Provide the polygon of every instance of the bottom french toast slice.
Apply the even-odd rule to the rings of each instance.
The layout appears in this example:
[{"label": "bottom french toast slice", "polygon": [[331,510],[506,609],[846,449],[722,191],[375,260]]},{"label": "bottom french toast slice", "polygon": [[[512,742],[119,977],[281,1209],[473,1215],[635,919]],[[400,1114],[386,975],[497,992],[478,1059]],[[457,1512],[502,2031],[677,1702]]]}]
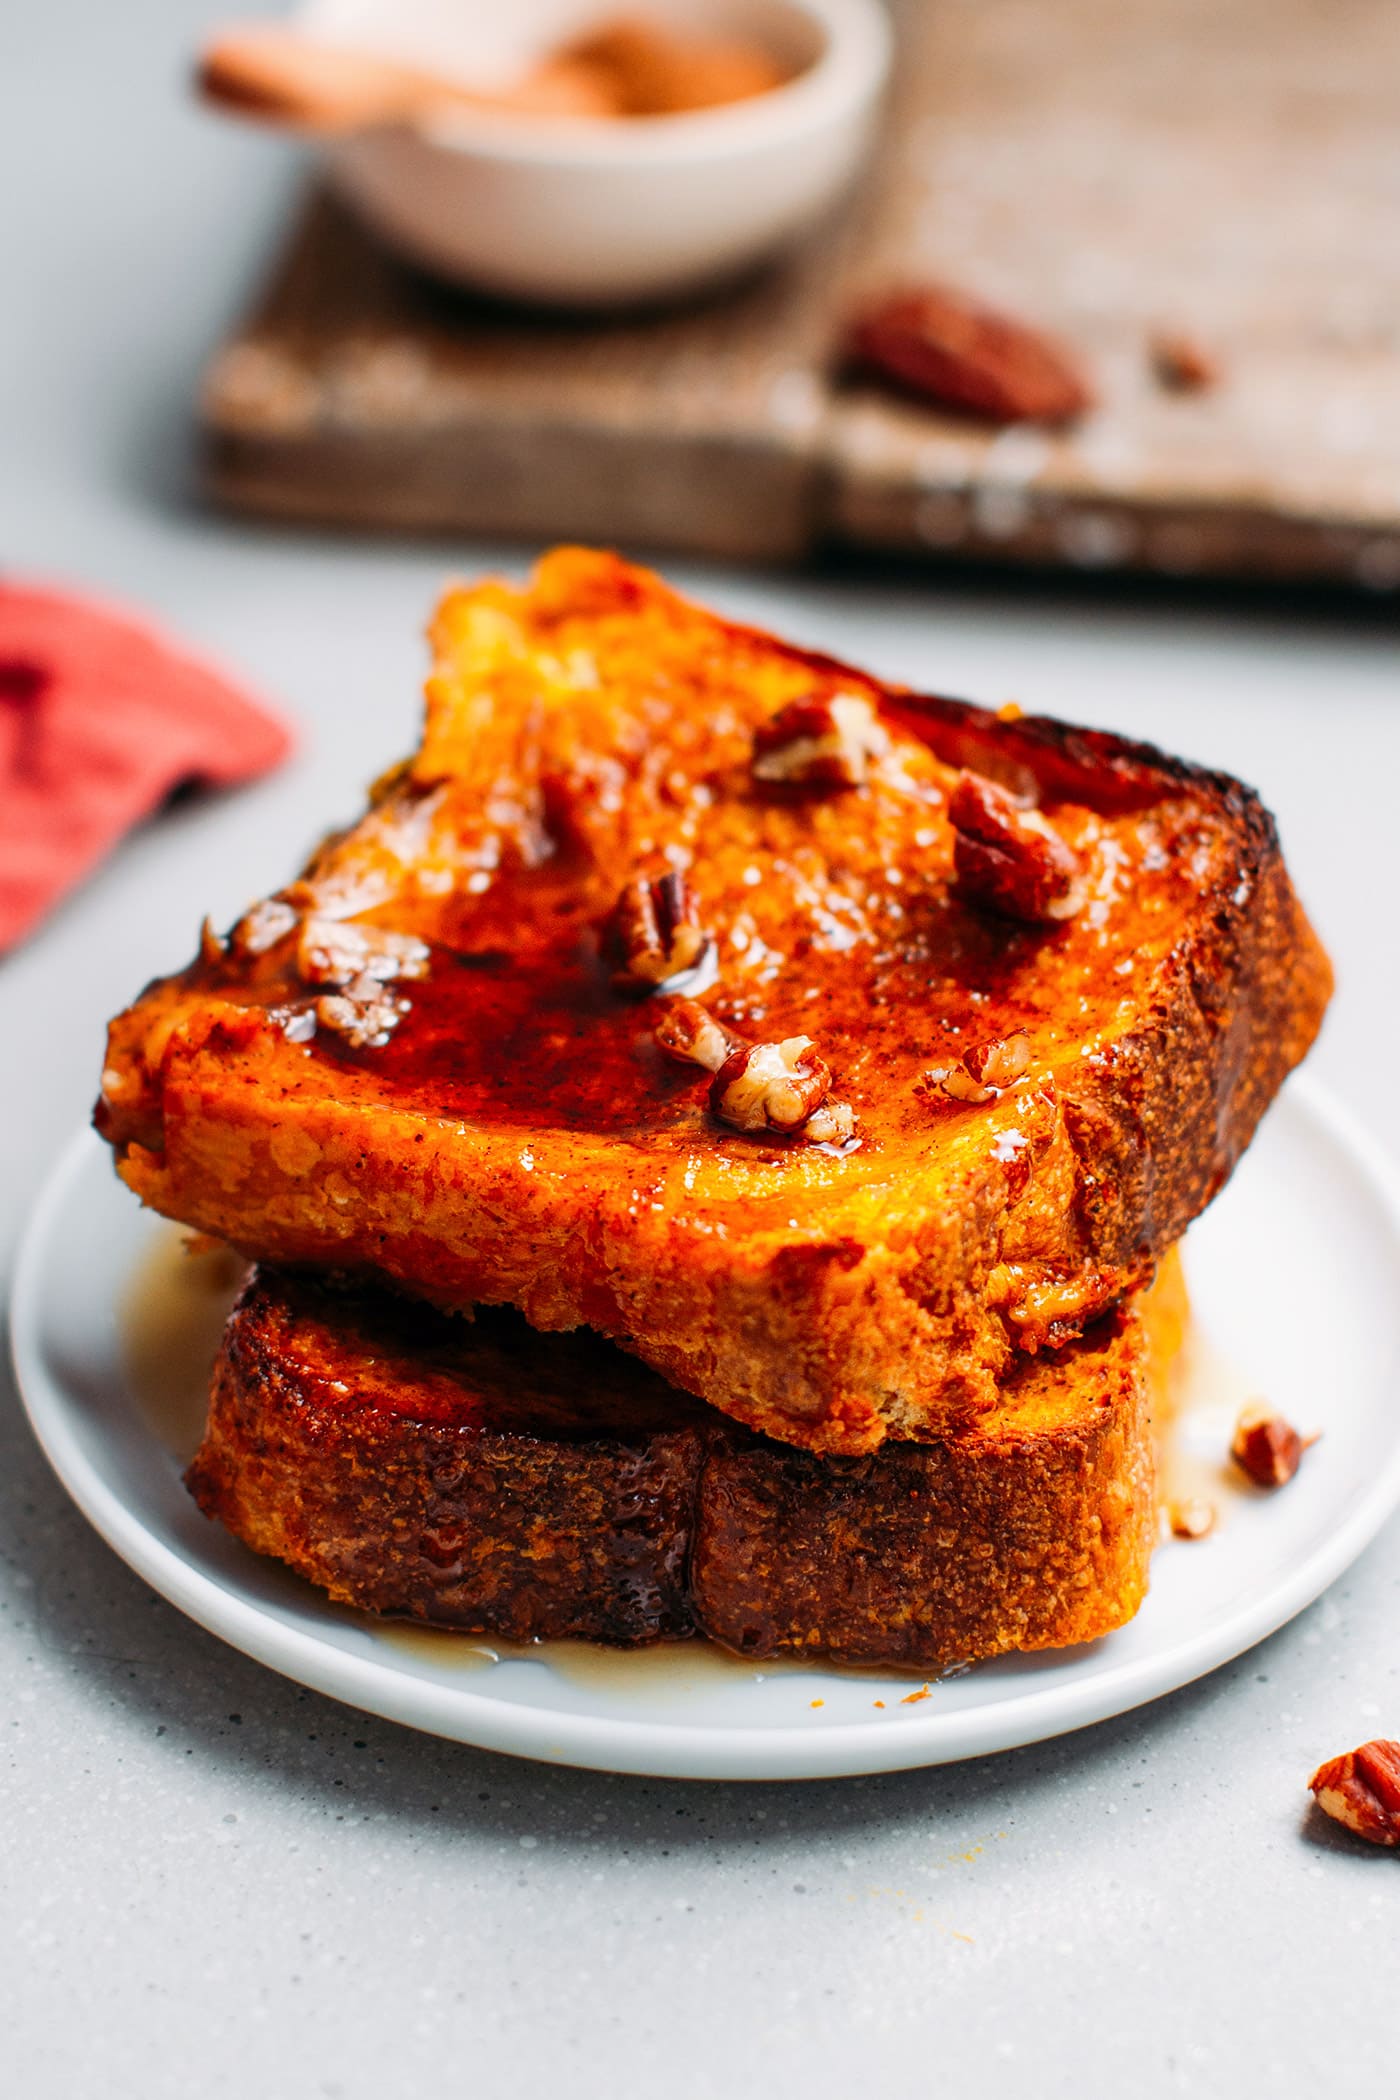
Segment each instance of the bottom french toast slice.
[{"label": "bottom french toast slice", "polygon": [[207,1433],[186,1477],[199,1505],[243,1540],[352,1606],[511,1641],[567,1636],[624,1646],[703,1634],[747,1656],[793,1653],[932,1671],[1006,1652],[1081,1643],[1126,1622],[1142,1602],[1157,1528],[1150,1411],[1155,1379],[1181,1323],[1160,1313],[1180,1285],[1173,1274],[1057,1354],[1023,1360],[990,1424],[856,1458],[826,1458],[757,1436],[671,1388],[638,1361],[591,1333],[537,1334],[513,1311],[485,1309],[469,1324],[388,1295],[270,1269],[255,1272],[230,1318],[214,1373]]}]

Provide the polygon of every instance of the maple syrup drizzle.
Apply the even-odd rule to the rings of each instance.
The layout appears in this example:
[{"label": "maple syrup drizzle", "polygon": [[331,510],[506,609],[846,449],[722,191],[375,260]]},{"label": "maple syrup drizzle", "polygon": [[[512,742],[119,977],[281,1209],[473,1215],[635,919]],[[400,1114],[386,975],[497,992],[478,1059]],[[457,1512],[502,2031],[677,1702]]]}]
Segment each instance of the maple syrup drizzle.
[{"label": "maple syrup drizzle", "polygon": [[119,1312],[122,1362],[132,1397],[159,1444],[183,1465],[192,1458],[202,1435],[207,1408],[210,1376],[228,1313],[247,1273],[247,1263],[229,1247],[203,1241],[179,1226],[163,1224],[146,1249],[128,1285]]}]

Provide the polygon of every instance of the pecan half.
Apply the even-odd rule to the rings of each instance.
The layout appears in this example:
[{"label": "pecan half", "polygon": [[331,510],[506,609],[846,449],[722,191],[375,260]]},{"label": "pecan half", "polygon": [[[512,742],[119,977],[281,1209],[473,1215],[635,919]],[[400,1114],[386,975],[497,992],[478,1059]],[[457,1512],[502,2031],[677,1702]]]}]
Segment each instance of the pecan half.
[{"label": "pecan half", "polygon": [[990,308],[945,284],[931,284],[894,291],[864,308],[850,325],[847,342],[850,360],[862,370],[889,381],[914,396],[1000,422],[1035,421],[1060,424],[1094,407],[1094,389],[1068,349],[1045,333]]},{"label": "pecan half", "polygon": [[384,983],[398,979],[419,979],[427,974],[431,954],[426,944],[414,936],[314,914],[304,919],[297,951],[298,973],[307,985],[349,986],[353,979],[364,977]]},{"label": "pecan half", "polygon": [[1388,1847],[1400,1846],[1400,1741],[1374,1739],[1320,1766],[1308,1783],[1322,1812],[1370,1843]]},{"label": "pecan half", "polygon": [[797,1036],[778,1042],[739,1046],[716,1072],[709,1094],[712,1111],[722,1120],[743,1131],[775,1131],[791,1133],[804,1126],[828,1098],[831,1073],[806,1036]]},{"label": "pecan half", "polygon": [[339,1034],[354,1048],[383,1047],[407,1010],[407,1002],[391,993],[382,982],[366,973],[352,979],[341,991],[320,996],[315,1003],[315,1018],[319,1026]]},{"label": "pecan half", "polygon": [[918,1092],[925,1094],[935,1093],[958,1104],[981,1105],[992,1100],[1022,1077],[1030,1067],[1032,1056],[1029,1040],[1023,1031],[1016,1031],[1006,1038],[996,1039],[969,1049],[956,1066],[930,1068],[916,1084]]},{"label": "pecan half", "polygon": [[711,944],[699,921],[694,896],[680,872],[669,870],[651,877],[640,874],[624,884],[613,910],[611,933],[621,961],[613,981],[621,988],[655,989],[667,981],[696,969]]},{"label": "pecan half", "polygon": [[793,786],[842,788],[861,785],[867,778],[870,760],[888,748],[888,738],[868,700],[851,694],[836,694],[791,700],[754,733],[753,775],[761,781]]},{"label": "pecan half", "polygon": [[717,1021],[695,999],[672,997],[659,1009],[654,1030],[655,1040],[663,1051],[678,1062],[690,1063],[716,1073],[739,1044],[739,1038]]},{"label": "pecan half", "polygon": [[1314,1439],[1304,1439],[1285,1418],[1275,1413],[1263,1402],[1246,1406],[1238,1418],[1231,1446],[1231,1456],[1255,1485],[1267,1489],[1280,1488],[1295,1476],[1304,1454]]},{"label": "pecan half", "polygon": [[963,771],[949,798],[948,813],[954,829],[954,892],[976,907],[1028,924],[1055,923],[1075,916],[1085,901],[1087,887],[1080,859],[1038,810],[1021,808],[1009,792],[979,774]]}]

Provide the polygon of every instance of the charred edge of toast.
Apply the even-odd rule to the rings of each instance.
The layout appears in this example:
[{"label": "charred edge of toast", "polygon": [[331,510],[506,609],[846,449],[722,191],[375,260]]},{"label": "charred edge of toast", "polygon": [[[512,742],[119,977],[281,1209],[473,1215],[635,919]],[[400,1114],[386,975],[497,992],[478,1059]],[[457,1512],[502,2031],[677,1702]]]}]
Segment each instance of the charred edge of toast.
[{"label": "charred edge of toast", "polygon": [[[1170,958],[1163,994],[1107,1053],[1084,1061],[1072,1084],[1061,1084],[1067,1130],[1076,1156],[1078,1219],[1085,1246],[1099,1262],[1127,1265],[1176,1241],[1226,1181],[1286,1077],[1304,1058],[1321,1025],[1333,984],[1330,965],[1299,905],[1276,849],[1254,853],[1242,849],[1235,886],[1212,894]],[[1273,848],[1273,825],[1255,802],[1250,844]]]},{"label": "charred edge of toast", "polygon": [[[1274,819],[1253,789],[1232,775],[1178,757],[1149,742],[1047,716],[1002,713],[974,702],[885,682],[839,658],[783,640],[763,628],[710,615],[718,629],[734,639],[777,652],[840,684],[851,680],[874,691],[890,717],[949,766],[972,769],[1016,789],[1048,791],[1052,800],[1075,801],[1102,815],[1134,812],[1168,797],[1191,794],[1217,803],[1266,854],[1279,848]],[[696,608],[656,578],[653,586],[689,613]]]},{"label": "charred edge of toast", "polygon": [[1170,961],[1167,998],[1120,1041],[1107,1061],[1087,1063],[1073,1090],[1062,1085],[1067,1127],[1077,1160],[1077,1217],[1090,1258],[1127,1268],[1176,1241],[1229,1177],[1276,1092],[1316,1039],[1334,985],[1331,966],[1292,888],[1282,857],[1275,820],[1254,791],[1233,777],[1171,756],[1149,744],[1039,716],[1005,721],[967,702],[886,690],[889,712],[946,762],[991,773],[1010,785],[1113,813],[1145,808],[1169,796],[1193,797],[1211,804],[1238,844],[1232,880],[1208,893]]},{"label": "charred edge of toast", "polygon": [[[703,1634],[744,1655],[805,1654],[930,1671],[1012,1650],[1059,1646],[1093,1638],[1130,1618],[1144,1595],[1155,1527],[1146,1377],[1136,1314],[1117,1315],[1050,1366],[1027,1366],[1000,1427],[836,1460],[778,1445],[725,1421],[601,1344],[597,1372],[613,1367],[629,1388],[622,1404],[587,1380],[580,1405],[532,1427],[530,1396],[503,1399],[498,1379],[485,1417],[477,1401],[480,1336],[464,1349],[417,1347],[402,1314],[377,1293],[338,1294],[314,1280],[267,1271],[255,1275],[231,1317],[214,1376],[207,1434],[186,1478],[199,1505],[257,1551],[276,1557],[347,1605],[514,1641],[567,1637],[627,1646]],[[487,1322],[486,1357],[502,1335],[538,1340],[514,1314]]]},{"label": "charred edge of toast", "polygon": [[[1150,743],[1041,716],[1003,717],[974,703],[880,684],[882,709],[947,764],[969,768],[1042,799],[1076,801],[1104,815],[1131,812],[1177,796],[1210,804],[1238,842],[1238,864],[1231,883],[1208,894],[1173,958],[1168,1000],[1122,1041],[1107,1065],[1086,1068],[1075,1091],[1062,1088],[1078,1172],[1077,1211],[1087,1256],[1106,1265],[1129,1268],[1173,1243],[1225,1183],[1286,1076],[1301,1062],[1318,1034],[1333,988],[1333,971],[1286,873],[1275,819],[1252,788],[1230,775],[1173,756]],[[827,676],[864,678],[865,674],[819,652],[788,651]],[[772,645],[761,629],[731,627],[730,631]]]}]

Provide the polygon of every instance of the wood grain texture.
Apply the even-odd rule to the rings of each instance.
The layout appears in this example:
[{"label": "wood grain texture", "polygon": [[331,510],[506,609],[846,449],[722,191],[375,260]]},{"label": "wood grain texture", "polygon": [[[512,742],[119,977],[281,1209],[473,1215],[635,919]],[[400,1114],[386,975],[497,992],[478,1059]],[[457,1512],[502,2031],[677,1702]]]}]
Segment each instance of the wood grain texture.
[{"label": "wood grain texture", "polygon": [[[1373,589],[1400,589],[1400,143],[1393,117],[1400,76],[1400,10],[1378,0],[1009,0],[901,6],[902,51],[880,156],[860,196],[798,254],[760,278],[686,310],[605,321],[519,315],[428,284],[389,258],[327,197],[314,198],[256,313],[210,365],[203,400],[208,485],[219,500],[266,513],[388,528],[607,539],[746,558],[795,557],[823,540],[1050,565],[1349,580]],[[866,290],[937,274],[1054,329],[1080,348],[1102,392],[1102,407],[1069,433],[988,429],[839,379],[835,353],[845,317]],[[1162,387],[1149,354],[1155,332],[1187,329],[1220,359],[1221,383],[1196,394]]]}]

